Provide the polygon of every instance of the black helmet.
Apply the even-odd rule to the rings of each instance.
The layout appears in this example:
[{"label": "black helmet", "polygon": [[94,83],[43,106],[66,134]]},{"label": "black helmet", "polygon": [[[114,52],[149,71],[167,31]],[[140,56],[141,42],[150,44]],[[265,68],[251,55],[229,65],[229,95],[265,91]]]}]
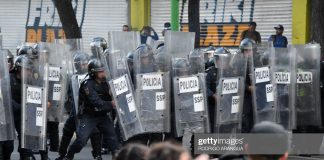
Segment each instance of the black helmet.
[{"label": "black helmet", "polygon": [[89,61],[88,66],[88,73],[90,77],[94,77],[95,75],[95,73],[102,71],[104,71],[104,66],[102,62],[98,59],[93,59]]},{"label": "black helmet", "polygon": [[239,48],[241,52],[242,54],[244,50],[253,50],[255,46],[255,43],[252,39],[246,38],[242,40],[240,44]]},{"label": "black helmet", "polygon": [[229,50],[228,49],[224,47],[219,47],[221,48],[217,48],[214,53],[213,58],[214,56],[214,60],[218,60],[219,58],[219,56],[224,55],[225,56],[231,54]]},{"label": "black helmet", "polygon": [[90,44],[92,54],[95,56],[99,55],[97,54],[102,54],[107,48],[107,42],[104,38],[100,37],[97,37],[93,38],[93,39]]},{"label": "black helmet", "polygon": [[19,68],[32,69],[32,61],[27,56],[23,55],[20,55],[15,58],[14,66],[14,70],[18,70]]},{"label": "black helmet", "polygon": [[21,55],[25,55],[29,57],[30,58],[36,58],[38,57],[38,53],[37,52],[32,46],[24,45],[19,49],[17,56]]},{"label": "black helmet", "polygon": [[85,70],[82,70],[82,65],[88,64],[90,57],[89,59],[89,55],[83,52],[77,52],[74,56],[74,57],[73,61],[75,69],[80,72],[85,72]]}]

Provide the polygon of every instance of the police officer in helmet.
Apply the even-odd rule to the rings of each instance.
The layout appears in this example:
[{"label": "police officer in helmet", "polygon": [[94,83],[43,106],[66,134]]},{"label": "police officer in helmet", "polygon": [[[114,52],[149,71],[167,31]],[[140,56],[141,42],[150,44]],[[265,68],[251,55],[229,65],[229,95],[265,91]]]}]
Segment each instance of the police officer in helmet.
[{"label": "police officer in helmet", "polygon": [[[14,119],[16,130],[18,134],[18,138],[19,142],[18,151],[20,154],[20,160],[34,160],[35,158],[32,153],[32,151],[27,149],[21,148],[21,109],[22,105],[21,101],[22,97],[22,91],[21,93],[22,87],[22,80],[21,73],[23,68],[25,68],[31,76],[32,74],[32,62],[27,56],[23,55],[20,55],[16,57],[13,70],[10,74],[11,93],[12,95],[12,104],[14,115]],[[13,148],[13,143],[12,146]]]},{"label": "police officer in helmet", "polygon": [[118,150],[120,145],[117,138],[113,125],[113,123],[107,114],[112,111],[115,106],[109,93],[110,88],[106,81],[106,75],[103,64],[100,60],[96,59],[91,59],[88,64],[88,69],[89,79],[84,80],[81,84],[79,91],[79,105],[82,109],[80,120],[77,131],[77,138],[69,148],[68,152],[65,158],[67,160],[73,159],[75,154],[80,152],[82,148],[86,145],[88,139],[93,130],[97,128],[104,135],[108,137],[105,139],[111,148],[113,155]]},{"label": "police officer in helmet", "polygon": [[[58,160],[62,160],[66,154],[67,152],[68,147],[74,134],[76,130],[77,114],[76,107],[74,106],[75,102],[74,101],[71,83],[69,84],[68,93],[67,92],[68,99],[66,103],[65,102],[65,107],[67,110],[69,114],[69,116],[66,121],[63,128],[63,133],[59,147],[59,157],[55,159]],[[81,75],[87,73],[87,68],[90,57],[86,53],[82,52],[77,52],[74,57],[73,59],[74,67],[76,71],[75,75]],[[101,160],[102,158],[100,153],[101,151],[101,135],[97,129],[90,135],[91,144],[93,149],[92,154],[95,160]]]},{"label": "police officer in helmet", "polygon": [[241,55],[242,54],[244,54],[244,56],[248,57],[247,71],[246,75],[245,90],[243,107],[242,122],[242,132],[245,133],[249,133],[253,126],[254,122],[253,116],[252,99],[252,83],[251,79],[252,73],[252,67],[251,59],[253,55],[253,54],[256,50],[256,46],[254,41],[248,38],[242,40],[239,47]]}]

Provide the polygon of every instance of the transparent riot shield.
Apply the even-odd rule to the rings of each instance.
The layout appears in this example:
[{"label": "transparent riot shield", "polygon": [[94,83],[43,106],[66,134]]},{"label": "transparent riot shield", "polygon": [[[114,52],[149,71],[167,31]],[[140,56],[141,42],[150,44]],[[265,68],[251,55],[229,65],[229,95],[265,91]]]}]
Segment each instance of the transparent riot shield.
[{"label": "transparent riot shield", "polygon": [[133,51],[141,44],[139,32],[133,32],[135,31],[130,32],[114,31],[110,31],[108,35],[109,46],[111,51],[117,51],[119,50],[122,57],[124,57],[126,56],[128,52]]},{"label": "transparent riot shield", "polygon": [[273,67],[273,86],[274,100],[277,112],[276,119],[277,123],[281,124],[284,128],[289,130],[294,129],[296,124],[295,111],[295,88],[296,80],[295,66],[295,61],[296,49],[291,47],[287,48],[271,48],[271,64]]},{"label": "transparent riot shield", "polygon": [[209,133],[209,123],[207,105],[205,81],[205,77],[204,73],[200,73],[192,74],[190,71],[190,64],[188,59],[184,58],[175,58],[172,60],[173,78],[173,87],[174,105],[176,133],[176,136],[180,137],[184,135],[184,132],[199,133]]},{"label": "transparent riot shield", "polygon": [[183,32],[167,31],[165,36],[165,40],[166,52],[173,56],[174,57],[181,58],[179,57],[187,56],[194,48],[195,37],[195,33],[193,32]]},{"label": "transparent riot shield", "polygon": [[[46,142],[46,119],[48,102],[47,98],[48,84],[48,65],[46,56],[47,52],[45,54],[41,48],[40,51],[38,55],[34,56],[27,62],[23,64],[22,75],[22,112],[21,143],[21,147],[34,150],[45,150]],[[41,42],[40,48],[44,47]]]},{"label": "transparent riot shield", "polygon": [[308,44],[304,45],[293,46],[296,48],[296,72],[297,76],[296,87],[296,97],[295,101],[297,118],[296,118],[298,127],[315,126],[321,126],[321,120],[320,97],[320,58],[321,53],[319,44]]},{"label": "transparent riot shield", "polygon": [[9,74],[9,70],[7,64],[7,57],[6,53],[2,50],[0,50],[0,78],[0,83],[1,87],[0,88],[0,141],[13,140],[15,139],[15,129],[13,115],[11,99],[10,79]]},{"label": "transparent riot shield", "polygon": [[272,78],[273,74],[273,67],[271,63],[270,49],[267,50],[262,48],[261,52],[260,50],[259,50],[253,54],[252,85],[253,85],[252,89],[253,89],[252,93],[253,99],[254,117],[255,123],[257,123],[263,121],[269,121],[276,122],[276,103],[274,102],[273,87],[273,82]]},{"label": "transparent riot shield", "polygon": [[67,61],[67,68],[68,74],[69,76],[73,75],[76,71],[76,70],[74,67],[73,58],[74,60],[74,55],[79,52],[83,52],[83,43],[82,39],[56,39],[55,42],[58,47],[57,46],[57,51],[59,52],[63,52],[66,57]]},{"label": "transparent riot shield", "polygon": [[147,45],[141,45],[136,51],[134,55],[134,65],[136,77],[135,83],[136,98],[136,102],[139,109],[140,118],[145,132],[170,132],[170,76],[169,67],[171,62],[170,57],[167,53],[160,53],[164,56],[154,57],[153,51],[151,47]]},{"label": "transparent riot shield", "polygon": [[[111,92],[114,98],[116,105],[118,116],[120,129],[122,134],[123,139],[126,140],[133,136],[144,132],[139,118],[138,109],[136,106],[133,88],[126,66],[126,57],[121,57],[121,53],[118,51],[113,51],[110,53],[105,55],[106,57],[102,60],[105,67],[108,72],[107,78],[108,82],[111,87]],[[118,62],[114,61],[117,59],[121,60]]]},{"label": "transparent riot shield", "polygon": [[217,133],[236,133],[241,131],[242,125],[242,118],[244,95],[245,84],[245,80],[247,65],[247,57],[242,54],[238,54],[234,55],[220,55],[219,57],[218,70],[218,74],[220,78],[216,88],[217,98],[216,121],[215,125],[215,129]]},{"label": "transparent riot shield", "polygon": [[87,74],[74,74],[73,76],[72,74],[71,81],[71,85],[73,97],[74,107],[76,114],[79,112],[79,103],[78,105],[79,99],[79,89],[82,81],[86,79],[87,78]]},{"label": "transparent riot shield", "polygon": [[44,54],[44,57],[48,63],[48,100],[47,117],[48,121],[55,122],[60,122],[63,118],[62,114],[66,96],[67,82],[66,78],[67,76],[67,62],[65,53],[60,51],[58,48],[61,48],[62,46],[58,44],[52,43],[42,43],[39,50],[40,53]]}]

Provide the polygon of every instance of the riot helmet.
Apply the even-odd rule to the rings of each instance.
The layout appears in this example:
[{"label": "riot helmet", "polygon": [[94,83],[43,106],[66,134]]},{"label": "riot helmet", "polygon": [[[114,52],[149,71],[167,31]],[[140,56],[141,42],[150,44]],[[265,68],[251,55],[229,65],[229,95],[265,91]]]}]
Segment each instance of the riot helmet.
[{"label": "riot helmet", "polygon": [[173,68],[174,72],[174,76],[184,76],[189,75],[189,72],[190,66],[187,59],[185,58],[178,58],[174,60]]},{"label": "riot helmet", "polygon": [[93,38],[93,39],[90,44],[92,55],[94,57],[98,57],[99,55],[104,53],[104,52],[107,48],[107,42],[104,38],[100,37],[97,37]]},{"label": "riot helmet", "polygon": [[17,71],[21,71],[22,68],[26,69],[30,69],[31,70],[33,65],[31,59],[29,58],[25,55],[20,55],[16,57],[14,63],[14,70]]},{"label": "riot helmet", "polygon": [[239,47],[240,53],[243,53],[245,55],[251,56],[253,53],[256,46],[255,47],[255,43],[252,39],[246,38],[242,40]]},{"label": "riot helmet", "polygon": [[89,61],[88,66],[88,73],[91,78],[95,78],[96,77],[96,73],[105,71],[103,63],[98,59],[93,59]]},{"label": "riot helmet", "polygon": [[32,46],[26,45],[22,45],[24,46],[21,46],[19,50],[17,55],[19,56],[20,55],[25,55],[32,59],[36,58],[38,57],[38,53]]},{"label": "riot helmet", "polygon": [[136,50],[135,54],[138,59],[140,60],[140,65],[143,66],[149,66],[153,64],[154,64],[154,56],[152,48],[149,45],[145,44],[141,44]]},{"label": "riot helmet", "polygon": [[83,52],[77,52],[74,56],[73,62],[77,73],[82,74],[82,73],[86,73],[87,69],[87,65],[88,65],[89,58],[88,54],[87,54]]}]

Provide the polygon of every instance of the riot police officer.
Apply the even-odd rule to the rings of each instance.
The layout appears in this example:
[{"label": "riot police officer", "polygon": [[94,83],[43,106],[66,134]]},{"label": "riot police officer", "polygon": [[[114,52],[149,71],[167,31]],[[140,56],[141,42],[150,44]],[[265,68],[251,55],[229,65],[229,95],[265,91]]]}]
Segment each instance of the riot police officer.
[{"label": "riot police officer", "polygon": [[[254,51],[255,47],[255,43],[253,40],[246,38],[241,41],[239,48],[239,53],[245,55],[243,56],[248,57],[247,69],[245,85],[244,101],[243,105],[242,122],[242,132],[245,133],[249,133],[253,126],[254,122],[253,114],[252,101],[252,80],[251,82],[252,70],[251,70],[253,67],[251,61],[252,55]],[[238,64],[233,64],[236,65]]]},{"label": "riot police officer", "polygon": [[[77,114],[73,96],[71,83],[69,84],[68,93],[68,100],[65,105],[66,108],[69,113],[69,116],[64,125],[63,129],[63,133],[60,144],[59,151],[59,157],[55,159],[58,160],[62,160],[66,154],[67,153],[67,149],[76,130]],[[81,52],[77,52],[75,55],[73,60],[76,71],[75,75],[81,75],[86,73],[89,59],[89,56],[85,53]],[[97,130],[92,133],[90,137],[91,143],[93,149],[92,154],[95,159],[100,160],[101,158],[100,149],[101,151],[101,135]]]},{"label": "riot police officer", "polygon": [[20,154],[20,159],[23,160],[31,160],[36,158],[32,155],[32,151],[27,149],[21,148],[21,101],[22,97],[21,86],[22,88],[21,76],[22,68],[28,69],[32,70],[31,65],[32,62],[27,56],[21,55],[20,56],[16,57],[13,70],[10,74],[11,91],[12,97],[12,104],[14,115],[14,119],[16,130],[18,134],[18,138],[19,142],[18,151]]},{"label": "riot police officer", "polygon": [[101,61],[97,59],[91,59],[88,64],[88,69],[89,79],[84,80],[81,84],[79,92],[80,96],[79,101],[79,105],[82,109],[80,118],[80,122],[77,129],[77,138],[69,148],[68,152],[65,158],[67,160],[73,159],[75,153],[79,153],[86,143],[90,135],[97,127],[102,134],[109,137],[105,139],[110,146],[113,154],[119,149],[119,143],[115,131],[113,127],[113,123],[107,114],[112,111],[115,105],[109,93],[110,88],[106,81],[106,76],[105,72],[104,67]]},{"label": "riot police officer", "polygon": [[218,80],[219,76],[217,75],[218,71],[218,68],[217,63],[219,63],[219,56],[222,55],[230,54],[230,53],[227,48],[221,47],[216,49],[212,58],[210,61],[210,64],[213,64],[206,69],[206,82],[208,101],[208,107],[210,119],[211,129],[211,131],[215,130],[213,129],[214,125],[215,117],[214,115],[216,111],[215,109],[216,105],[216,89],[218,82]]}]

